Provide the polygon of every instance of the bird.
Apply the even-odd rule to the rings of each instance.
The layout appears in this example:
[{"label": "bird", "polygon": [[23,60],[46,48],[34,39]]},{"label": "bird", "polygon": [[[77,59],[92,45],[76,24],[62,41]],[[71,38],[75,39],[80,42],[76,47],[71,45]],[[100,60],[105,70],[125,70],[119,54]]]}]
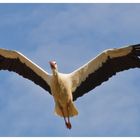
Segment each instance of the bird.
[{"label": "bird", "polygon": [[21,53],[17,51],[13,50],[9,50],[1,48],[0,51],[0,70],[6,70],[10,71],[15,72],[25,78],[29,79],[52,95],[55,105],[55,109],[54,107],[55,114],[63,118],[66,128],[71,129],[72,127],[70,120],[70,117],[74,117],[74,116],[78,115],[78,111],[74,103],[77,99],[90,91],[100,85],[104,82],[109,80],[112,76],[117,74],[119,72],[130,69],[135,68],[140,68],[140,44],[135,44],[129,45],[119,48],[115,48],[109,49],[103,51],[95,57],[79,68],[75,70],[70,73],[59,73],[58,66],[55,60],[49,61],[50,66],[52,73],[48,73],[48,72],[44,70]]}]

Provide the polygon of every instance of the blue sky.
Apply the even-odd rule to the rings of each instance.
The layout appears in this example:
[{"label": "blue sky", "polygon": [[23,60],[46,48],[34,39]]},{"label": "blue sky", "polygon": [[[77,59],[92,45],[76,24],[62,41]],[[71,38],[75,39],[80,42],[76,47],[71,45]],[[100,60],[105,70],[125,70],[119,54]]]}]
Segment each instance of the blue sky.
[{"label": "blue sky", "polygon": [[[21,52],[47,71],[51,73],[48,61],[54,59],[58,62],[60,72],[68,73],[78,68],[102,51],[109,48],[120,47],[131,44],[140,43],[140,4],[0,4],[0,47],[19,51]],[[0,136],[84,136],[140,136],[140,71],[137,69],[132,69],[118,74],[103,84],[77,100],[75,103],[79,111],[79,115],[71,120],[73,127],[71,130],[67,130],[62,119],[54,115],[54,105],[53,98],[44,90],[30,81],[23,78],[14,73],[10,73],[6,71],[0,71]]]}]

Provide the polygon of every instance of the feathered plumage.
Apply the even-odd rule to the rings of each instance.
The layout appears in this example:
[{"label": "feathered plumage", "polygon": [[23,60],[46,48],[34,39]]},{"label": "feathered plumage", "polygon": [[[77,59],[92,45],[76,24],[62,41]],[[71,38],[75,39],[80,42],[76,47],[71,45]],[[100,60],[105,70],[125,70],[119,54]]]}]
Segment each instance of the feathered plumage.
[{"label": "feathered plumage", "polygon": [[130,69],[131,68],[140,68],[140,44],[135,44],[137,45],[129,45],[131,46],[115,49],[111,49],[103,51],[103,52],[78,69],[68,74],[63,74],[58,72],[58,68],[56,62],[54,61],[50,61],[50,65],[52,70],[52,74],[49,74],[22,54],[16,51],[13,51],[4,49],[0,49],[0,70],[7,70],[15,72],[24,77],[32,81],[47,91],[53,96],[55,103],[55,113],[60,116],[63,117],[66,125],[69,129],[71,128],[70,117],[77,115],[78,115],[78,112],[73,102],[74,101],[79,97],[83,95],[96,87],[100,85],[118,72]]}]

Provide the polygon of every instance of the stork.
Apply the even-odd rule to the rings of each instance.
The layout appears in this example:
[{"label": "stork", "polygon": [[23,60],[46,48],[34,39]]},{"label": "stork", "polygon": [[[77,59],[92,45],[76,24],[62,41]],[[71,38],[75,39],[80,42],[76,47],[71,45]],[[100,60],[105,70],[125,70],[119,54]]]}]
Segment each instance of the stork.
[{"label": "stork", "polygon": [[2,49],[0,49],[0,70],[6,70],[15,72],[24,77],[32,81],[50,93],[54,99],[55,105],[55,113],[59,116],[64,118],[65,124],[68,129],[71,129],[72,126],[70,122],[70,117],[72,117],[78,115],[78,112],[74,104],[74,102],[78,97],[82,96],[87,93],[91,90],[100,85],[118,72],[130,69],[131,68],[140,68],[140,44],[135,44],[137,45],[130,45],[125,47],[119,48],[109,49],[104,51],[88,62],[87,63],[76,70],[68,74],[61,73],[58,71],[58,67],[56,62],[54,61],[49,61],[52,72],[52,74],[50,74],[44,70],[25,56],[21,53],[17,51]]}]

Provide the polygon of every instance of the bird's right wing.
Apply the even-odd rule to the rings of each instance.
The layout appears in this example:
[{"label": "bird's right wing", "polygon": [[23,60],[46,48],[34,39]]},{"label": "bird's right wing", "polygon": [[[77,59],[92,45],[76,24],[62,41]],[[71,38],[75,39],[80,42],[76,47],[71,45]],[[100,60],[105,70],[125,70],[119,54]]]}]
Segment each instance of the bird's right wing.
[{"label": "bird's right wing", "polygon": [[129,45],[131,46],[115,49],[111,49],[104,51],[96,57],[78,69],[71,73],[69,75],[72,82],[71,85],[72,86],[73,100],[75,100],[79,97],[83,95],[101,84],[105,81],[107,81],[107,80],[118,72],[132,68],[136,68],[136,67],[140,68],[140,44],[136,44],[138,45]]},{"label": "bird's right wing", "polygon": [[0,49],[0,70],[5,70],[12,71],[17,73],[25,78],[26,78],[34,82],[34,83],[38,85],[49,92],[51,94],[50,86],[49,85],[50,79],[50,75],[45,71],[41,68],[26,57],[22,54],[16,51],[13,51],[4,49]]}]

